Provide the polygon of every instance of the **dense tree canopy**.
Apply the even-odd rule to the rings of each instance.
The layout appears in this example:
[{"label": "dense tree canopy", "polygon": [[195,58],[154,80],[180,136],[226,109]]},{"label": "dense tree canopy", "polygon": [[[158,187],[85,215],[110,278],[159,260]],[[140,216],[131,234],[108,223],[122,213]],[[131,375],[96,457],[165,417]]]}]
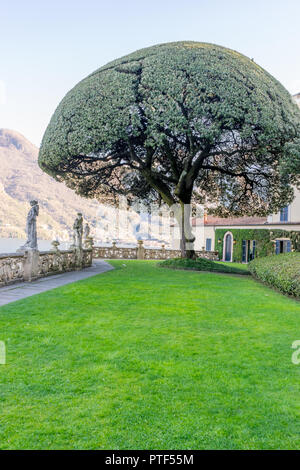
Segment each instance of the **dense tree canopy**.
[{"label": "dense tree canopy", "polygon": [[39,156],[41,168],[85,196],[106,200],[117,194],[125,194],[151,199],[158,197],[170,206],[175,203],[188,204],[194,199],[214,203],[217,212],[224,215],[259,214],[275,211],[292,199],[292,186],[299,181],[299,165],[300,111],[282,85],[253,61],[235,51],[211,44],[190,42],[164,44],[140,50],[106,65],[85,78],[68,93],[57,108],[44,135]]}]

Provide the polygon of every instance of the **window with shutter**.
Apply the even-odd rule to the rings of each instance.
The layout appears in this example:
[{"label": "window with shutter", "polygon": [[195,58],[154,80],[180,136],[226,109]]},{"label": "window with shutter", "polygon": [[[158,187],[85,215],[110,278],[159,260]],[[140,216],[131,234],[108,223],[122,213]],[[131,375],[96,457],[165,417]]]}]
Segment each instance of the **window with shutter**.
[{"label": "window with shutter", "polygon": [[281,209],[280,214],[280,222],[288,222],[289,207],[287,206],[285,206],[285,207]]},{"label": "window with shutter", "polygon": [[207,238],[206,241],[206,251],[211,251],[212,240],[211,238]]}]

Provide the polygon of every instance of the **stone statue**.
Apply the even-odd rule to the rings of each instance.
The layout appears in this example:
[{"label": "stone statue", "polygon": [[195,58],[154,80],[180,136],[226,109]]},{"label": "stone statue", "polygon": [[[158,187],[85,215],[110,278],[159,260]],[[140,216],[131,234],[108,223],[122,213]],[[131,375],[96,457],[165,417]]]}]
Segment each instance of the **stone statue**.
[{"label": "stone statue", "polygon": [[89,237],[90,233],[90,228],[88,223],[86,223],[84,230],[84,238],[87,239]]},{"label": "stone statue", "polygon": [[87,250],[92,250],[93,248],[93,239],[90,235],[90,228],[88,223],[86,223],[84,230],[84,248]]},{"label": "stone statue", "polygon": [[36,219],[39,214],[39,208],[38,201],[34,200],[30,201],[31,208],[28,213],[26,227],[27,239],[26,243],[17,251],[33,250],[37,250],[38,247],[37,242],[37,238]]},{"label": "stone statue", "polygon": [[74,247],[77,248],[82,248],[82,244],[83,228],[83,218],[81,213],[77,213],[77,216],[75,220],[73,225],[74,233]]}]

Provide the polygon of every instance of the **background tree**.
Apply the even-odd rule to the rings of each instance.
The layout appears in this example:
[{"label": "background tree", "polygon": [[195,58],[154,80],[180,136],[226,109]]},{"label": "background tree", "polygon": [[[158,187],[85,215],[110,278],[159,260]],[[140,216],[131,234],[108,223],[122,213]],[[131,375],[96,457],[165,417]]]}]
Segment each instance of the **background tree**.
[{"label": "background tree", "polygon": [[[43,138],[39,156],[40,167],[58,180],[63,180],[80,194],[107,202],[119,194],[151,200],[158,198],[170,206],[178,203],[182,212],[175,215],[181,221],[184,206],[195,200],[209,203],[219,215],[261,215],[273,212],[291,201],[293,194],[292,186],[299,183],[299,160],[300,112],[290,95],[279,82],[253,61],[232,50],[206,43],[180,42],[160,45],[141,50],[107,64],[84,79],[67,94],[54,113]],[[182,236],[183,255],[192,256],[192,250],[185,250],[186,241],[193,239],[189,225],[185,225]]]}]

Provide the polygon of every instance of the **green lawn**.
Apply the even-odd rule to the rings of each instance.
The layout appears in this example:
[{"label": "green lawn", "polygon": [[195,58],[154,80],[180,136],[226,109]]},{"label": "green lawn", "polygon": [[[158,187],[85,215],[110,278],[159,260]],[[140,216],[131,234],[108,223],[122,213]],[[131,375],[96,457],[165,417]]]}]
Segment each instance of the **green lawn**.
[{"label": "green lawn", "polygon": [[300,448],[300,367],[291,363],[292,342],[300,338],[300,303],[273,291],[249,277],[163,269],[148,261],[112,261],[119,269],[0,308],[0,339],[7,343],[7,365],[0,365],[1,388],[0,447],[24,449],[255,449]]},{"label": "green lawn", "polygon": [[202,258],[192,259],[188,259],[176,258],[174,259],[169,259],[159,262],[158,266],[163,268],[178,269],[202,271],[210,272],[214,272],[244,275],[250,275],[247,265],[239,263],[221,262],[217,262],[207,259]]},{"label": "green lawn", "polygon": [[229,264],[232,268],[236,268],[240,270],[248,271],[248,264],[242,263],[231,262],[227,262],[219,261],[218,264],[223,264],[221,265],[229,266]]}]

